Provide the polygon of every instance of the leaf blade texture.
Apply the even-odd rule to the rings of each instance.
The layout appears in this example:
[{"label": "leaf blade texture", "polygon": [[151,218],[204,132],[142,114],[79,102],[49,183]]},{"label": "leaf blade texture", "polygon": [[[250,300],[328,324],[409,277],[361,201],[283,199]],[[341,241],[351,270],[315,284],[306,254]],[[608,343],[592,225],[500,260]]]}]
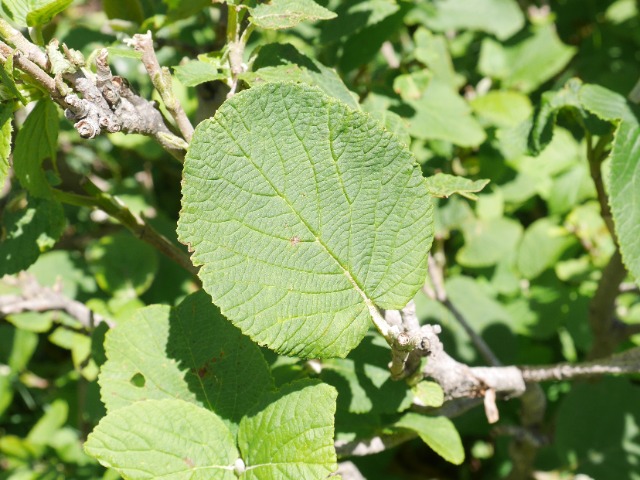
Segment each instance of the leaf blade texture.
[{"label": "leaf blade texture", "polygon": [[421,286],[426,275],[426,260],[433,236],[432,205],[420,169],[407,149],[365,114],[352,110],[314,88],[295,84],[264,84],[237,95],[220,108],[213,120],[202,122],[196,130],[184,167],[182,210],[178,225],[178,237],[194,251],[192,262],[202,266],[199,274],[205,289],[227,318],[253,339],[281,353],[309,357],[344,356],[359,343],[368,328],[370,313],[377,307],[401,309]]},{"label": "leaf blade texture", "polygon": [[408,413],[403,416],[395,425],[399,427],[415,431],[425,443],[444,459],[453,464],[460,465],[464,460],[465,456],[464,449],[459,434],[450,419],[443,416],[434,417],[412,413]]},{"label": "leaf blade texture", "polygon": [[43,198],[51,198],[51,191],[50,186],[42,166],[43,161],[47,158],[51,158],[55,162],[57,149],[58,129],[58,118],[55,104],[49,100],[40,100],[30,113],[16,137],[13,155],[15,175],[23,186],[32,195]]},{"label": "leaf blade texture", "polygon": [[304,21],[326,20],[335,18],[336,14],[318,4],[312,0],[273,0],[267,4],[260,4],[251,9],[251,21],[259,27],[266,29],[285,29],[293,27]]},{"label": "leaf blade texture", "polygon": [[426,179],[431,196],[447,198],[456,193],[472,200],[477,200],[477,196],[473,194],[480,191],[489,183],[489,179],[482,179],[474,181],[466,178],[442,173],[438,173]]},{"label": "leaf blade texture", "polygon": [[112,412],[102,419],[99,424],[89,436],[85,446],[85,451],[104,465],[117,471],[125,478],[135,480],[162,478],[200,480],[210,479],[231,480],[237,478],[233,472],[233,466],[238,454],[231,434],[222,421],[213,413],[186,401],[165,399],[142,401]]},{"label": "leaf blade texture", "polygon": [[100,378],[102,400],[109,412],[142,400],[175,398],[187,401],[215,412],[234,434],[243,414],[253,407],[263,393],[273,388],[273,382],[266,363],[258,347],[225,319],[204,292],[200,291],[189,296],[174,308],[156,305],[139,310],[132,320],[122,322],[108,334],[105,346],[108,360],[102,367]]},{"label": "leaf blade texture", "polygon": [[640,127],[637,123],[633,123],[623,120],[616,131],[611,157],[612,161],[610,179],[610,204],[616,232],[623,261],[636,281],[640,285],[640,191],[637,187],[640,177]]},{"label": "leaf blade texture", "polygon": [[334,421],[337,393],[333,387],[316,381],[302,380],[283,386],[279,391],[268,396],[254,413],[242,419],[238,435],[238,444],[246,469],[241,480],[259,480],[269,478],[298,478],[302,479],[325,478],[337,468],[336,455],[333,441],[334,433]]}]

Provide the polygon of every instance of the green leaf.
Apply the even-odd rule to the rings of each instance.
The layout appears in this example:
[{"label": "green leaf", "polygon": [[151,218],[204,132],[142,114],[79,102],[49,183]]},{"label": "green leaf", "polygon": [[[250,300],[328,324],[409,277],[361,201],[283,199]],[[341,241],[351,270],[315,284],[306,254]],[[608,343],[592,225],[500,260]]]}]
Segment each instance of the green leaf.
[{"label": "green leaf", "polygon": [[444,402],[444,393],[439,384],[431,381],[421,381],[412,388],[414,395],[414,402],[426,407],[432,407],[439,408]]},{"label": "green leaf", "polygon": [[417,100],[407,100],[407,104],[415,111],[414,115],[408,119],[409,133],[416,138],[426,140],[444,140],[463,147],[474,147],[479,145],[485,140],[486,136],[483,129],[471,114],[471,109],[464,99],[452,88],[440,80],[434,78],[429,83],[421,98]]},{"label": "green leaf", "polygon": [[435,77],[440,79],[454,88],[459,88],[464,82],[464,77],[455,72],[446,40],[442,35],[434,35],[427,29],[420,27],[414,35],[415,45],[415,49],[414,54],[417,60],[423,63]]},{"label": "green leaf", "polygon": [[579,95],[582,105],[588,110],[600,118],[608,121],[623,120],[631,124],[638,124],[638,118],[636,112],[624,96],[598,85],[585,84],[580,90]]},{"label": "green leaf", "polygon": [[238,477],[233,473],[234,464],[239,455],[231,433],[220,418],[212,412],[182,400],[167,399],[141,401],[112,412],[102,419],[85,444],[85,451],[105,466],[114,469],[125,478],[132,480],[167,478],[178,480],[234,480]]},{"label": "green leaf", "polygon": [[456,259],[463,266],[480,268],[495,265],[503,258],[515,253],[522,234],[522,227],[519,222],[502,217],[487,219],[483,219],[465,224],[463,229],[465,244],[458,252]]},{"label": "green leaf", "polygon": [[238,443],[246,468],[245,473],[239,477],[243,480],[282,479],[305,479],[324,478],[337,469],[336,456],[334,445],[334,419],[337,393],[334,388],[328,385],[308,380],[303,380],[286,385],[277,392],[266,397],[252,414],[243,418],[238,435]]},{"label": "green leaf", "polygon": [[18,375],[26,368],[34,353],[38,345],[39,338],[35,333],[25,330],[16,329],[2,324],[0,340],[1,349],[0,360],[8,366],[13,375]]},{"label": "green leaf", "polygon": [[139,310],[135,316],[108,333],[105,345],[107,361],[102,367],[100,376],[101,394],[107,410],[111,411],[144,399],[178,398],[214,411],[234,434],[241,417],[259,400],[262,393],[273,388],[273,382],[267,365],[258,347],[223,317],[205,293],[201,291],[186,298],[178,307],[152,306]]},{"label": "green leaf", "polygon": [[395,423],[394,426],[411,430],[417,432],[421,439],[440,456],[449,462],[458,465],[463,463],[465,456],[464,449],[459,435],[453,423],[447,417],[431,417],[414,413],[408,413]]},{"label": "green leaf", "polygon": [[329,359],[322,362],[322,371],[320,377],[327,383],[334,386],[338,391],[338,408],[354,413],[393,413],[404,410],[411,405],[412,395],[405,382],[398,382],[391,379],[388,366],[391,356],[389,347],[385,340],[379,335],[368,334],[358,347],[352,351],[346,359]]},{"label": "green leaf", "polygon": [[71,4],[73,0],[3,0],[2,4],[11,16],[12,21],[20,27],[35,26],[42,25],[49,22],[51,18],[64,10]]},{"label": "green leaf", "polygon": [[2,229],[0,240],[0,276],[7,274],[13,274],[26,269],[36,261],[41,252],[50,249],[61,236],[65,226],[65,219],[62,207],[59,203],[43,199],[29,197],[16,199],[3,210],[0,225]]},{"label": "green leaf", "polygon": [[411,5],[407,2],[402,2],[398,4],[399,9],[392,14],[387,16],[376,23],[361,29],[343,40],[339,54],[340,58],[337,64],[338,69],[344,74],[351,71],[372,61],[379,55],[383,44],[390,38],[395,38],[404,28],[404,18]]},{"label": "green leaf", "polygon": [[102,0],[102,9],[109,19],[119,19],[126,20],[137,23],[139,25],[143,23],[144,19],[144,12],[141,0]]},{"label": "green leaf", "polygon": [[14,386],[17,379],[26,367],[31,359],[38,345],[39,338],[38,335],[30,331],[18,329],[8,325],[0,325],[0,364],[4,364],[0,369],[0,418],[9,406],[11,406],[14,395]]},{"label": "green leaf", "polygon": [[66,401],[62,399],[56,399],[45,409],[45,413],[38,420],[27,436],[27,440],[33,444],[42,447],[49,443],[53,434],[63,426],[67,420],[69,407]]},{"label": "green leaf", "polygon": [[636,282],[640,282],[640,190],[638,186],[640,179],[640,126],[636,123],[630,123],[623,120],[617,130],[611,155],[611,164],[609,188],[611,209],[620,248],[624,263],[635,278]]},{"label": "green leaf", "polygon": [[[13,76],[13,54],[9,54],[2,68],[0,68],[0,86],[7,89],[9,92],[3,93],[2,97],[8,97],[11,99],[18,99],[23,105],[27,105],[28,102],[16,86]],[[13,107],[10,104],[1,106],[3,110]],[[5,98],[1,99],[5,101]],[[2,114],[3,118],[4,114]]]},{"label": "green leaf", "polygon": [[[32,27],[44,25],[50,22],[54,16],[62,12],[72,4],[73,0],[54,0],[30,10],[26,17],[27,26]],[[42,2],[31,2],[34,4],[42,4]]]},{"label": "green leaf", "polygon": [[65,295],[70,298],[86,297],[95,293],[97,289],[96,283],[89,272],[83,257],[77,251],[61,250],[55,250],[40,255],[36,263],[29,268],[29,273],[35,277],[41,286],[54,287],[58,289]]},{"label": "green leaf", "polygon": [[272,0],[267,4],[262,4],[250,9],[251,15],[251,20],[257,27],[268,29],[285,29],[293,27],[304,21],[328,20],[336,17],[336,14],[319,5],[312,0]]},{"label": "green leaf", "polygon": [[190,61],[185,64],[173,67],[176,76],[183,85],[189,87],[195,86],[209,81],[225,79],[226,75],[218,70],[215,66],[210,63],[201,61]]},{"label": "green leaf", "polygon": [[[369,326],[369,316],[378,314],[374,305],[389,309],[403,308],[421,286],[426,275],[426,259],[433,235],[431,201],[419,168],[406,148],[365,114],[353,110],[313,88],[294,84],[265,84],[235,95],[217,111],[214,119],[202,122],[197,128],[185,162],[182,209],[178,225],[179,238],[193,250],[192,262],[202,266],[199,273],[205,289],[230,320],[256,341],[282,353],[307,357],[344,356],[359,343]],[[212,188],[221,194],[211,196]]]},{"label": "green leaf", "polygon": [[403,100],[407,101],[420,99],[429,85],[433,76],[429,71],[425,69],[407,74],[403,74],[398,76],[394,79],[393,86],[395,92],[398,93]]},{"label": "green leaf", "polygon": [[397,12],[399,8],[395,0],[363,0],[365,1],[347,2],[339,2],[335,12],[337,16],[333,21],[322,24],[321,28],[320,43],[327,44],[337,42],[358,32],[368,27],[375,25],[391,15]]},{"label": "green leaf", "polygon": [[517,266],[523,277],[530,280],[535,278],[548,268],[552,267],[557,261],[565,250],[573,243],[572,237],[551,218],[547,217],[533,222],[526,230],[518,247]]},{"label": "green leaf", "polygon": [[500,80],[503,88],[519,90],[525,93],[529,93],[561,71],[576,53],[576,49],[562,43],[553,27],[549,25],[536,30],[533,35],[527,38],[516,45],[505,47],[491,39],[485,39],[482,44],[478,70],[485,75]]},{"label": "green leaf", "polygon": [[436,197],[447,198],[455,193],[472,200],[477,200],[477,196],[473,194],[480,191],[488,184],[490,180],[484,179],[474,181],[466,178],[442,173],[438,173],[426,179],[427,187],[431,195]]},{"label": "green leaf", "polygon": [[532,107],[531,102],[527,96],[515,91],[491,91],[486,94],[473,99],[470,104],[475,113],[497,127],[514,127],[520,124],[529,118],[532,113]]},{"label": "green leaf", "polygon": [[515,0],[474,0],[470,2],[466,0],[442,0],[431,3],[418,4],[417,11],[412,13],[412,18],[423,23],[429,28],[436,31],[446,32],[454,30],[476,30],[495,35],[499,40],[504,40],[510,37],[524,26],[525,20],[523,13]]},{"label": "green leaf", "polygon": [[17,134],[13,155],[14,169],[16,176],[24,188],[37,197],[47,198],[51,196],[51,190],[41,163],[48,157],[55,163],[57,149],[58,127],[59,123],[55,104],[50,100],[40,100],[27,118]]},{"label": "green leaf", "polygon": [[546,92],[542,95],[540,106],[536,115],[532,129],[530,133],[530,145],[533,152],[537,154],[543,150],[552,140],[557,115],[560,110],[564,108],[573,108],[582,113],[582,103],[579,97],[579,93],[582,87],[582,81],[576,78],[571,78],[559,91]]},{"label": "green leaf", "polygon": [[337,73],[332,69],[325,66],[319,62],[299,52],[292,44],[268,44],[260,48],[253,63],[254,72],[246,72],[240,75],[243,80],[252,85],[264,82],[272,82],[294,81],[318,87],[327,94],[341,101],[354,109],[360,109],[359,105],[354,95],[348,90]]},{"label": "green leaf", "polygon": [[12,116],[13,112],[12,106],[9,104],[0,105],[0,191],[2,191],[8,176],[10,166],[9,161],[9,157],[11,153]]},{"label": "green leaf", "polygon": [[141,295],[150,287],[154,280],[158,265],[157,253],[154,248],[127,233],[120,233],[115,235],[105,236],[89,245],[86,252],[87,259],[90,267],[100,288],[109,293],[119,296],[130,298]]}]

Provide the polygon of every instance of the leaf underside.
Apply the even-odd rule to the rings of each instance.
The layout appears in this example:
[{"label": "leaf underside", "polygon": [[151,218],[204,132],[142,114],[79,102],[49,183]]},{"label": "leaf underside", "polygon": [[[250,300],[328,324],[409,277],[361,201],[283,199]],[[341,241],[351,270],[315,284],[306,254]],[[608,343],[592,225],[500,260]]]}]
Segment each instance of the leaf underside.
[{"label": "leaf underside", "polygon": [[421,171],[408,150],[366,114],[351,109],[311,86],[275,83],[258,86],[234,96],[219,109],[213,119],[202,122],[196,130],[184,167],[182,210],[178,226],[179,239],[192,248],[194,265],[202,265],[199,275],[205,289],[227,317],[254,340],[284,354],[312,357],[344,356],[359,343],[369,326],[369,316],[377,306],[387,309],[402,309],[420,287],[426,275],[426,260],[433,236],[432,205]]}]

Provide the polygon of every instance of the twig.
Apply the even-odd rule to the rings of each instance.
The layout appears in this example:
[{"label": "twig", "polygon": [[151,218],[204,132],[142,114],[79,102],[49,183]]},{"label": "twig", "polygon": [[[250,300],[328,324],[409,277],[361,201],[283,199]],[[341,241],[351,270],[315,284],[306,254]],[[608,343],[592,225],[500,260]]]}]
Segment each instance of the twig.
[{"label": "twig", "polygon": [[142,61],[154,86],[159,93],[165,105],[175,121],[177,126],[186,142],[190,142],[194,132],[194,129],[183,108],[173,91],[172,86],[172,78],[168,68],[160,66],[154,50],[151,32],[149,31],[145,34],[134,34],[131,44],[135,50],[142,53]]},{"label": "twig", "polygon": [[499,366],[501,363],[488,345],[481,336],[477,334],[457,308],[449,299],[444,286],[444,281],[442,268],[438,264],[433,256],[429,254],[428,263],[429,267],[428,269],[433,289],[425,288],[425,293],[433,295],[433,299],[438,301],[449,310],[456,320],[463,328],[476,348],[488,364],[494,366]]},{"label": "twig", "polygon": [[16,50],[23,52],[29,60],[37,64],[41,68],[46,70],[49,65],[48,59],[44,52],[37,46],[32,43],[17,30],[4,20],[0,18],[0,37],[5,38],[8,43],[15,46]]},{"label": "twig", "polygon": [[134,235],[152,246],[165,256],[179,265],[197,278],[198,269],[194,267],[186,253],[164,236],[158,232],[142,218],[136,216],[123,204],[116,198],[102,191],[88,179],[84,187],[92,196],[81,195],[53,189],[54,196],[61,202],[77,206],[82,206],[100,209],[131,231]]},{"label": "twig", "polygon": [[606,359],[601,359],[575,364],[565,363],[544,367],[525,366],[520,368],[524,379],[529,382],[556,381],[570,379],[588,378],[608,374],[619,374],[636,373],[640,372],[640,347],[635,347],[624,352],[612,355]]},{"label": "twig", "polygon": [[357,440],[349,442],[345,441],[336,441],[335,446],[336,452],[339,457],[357,456],[363,456],[370,455],[381,452],[417,437],[417,433],[404,430],[389,434],[382,434],[366,439]]},{"label": "twig", "polygon": [[58,45],[55,40],[47,46],[47,54],[29,41],[19,32],[0,19],[0,35],[14,48],[0,41],[0,59],[4,61],[13,54],[14,65],[39,86],[48,93],[53,100],[65,110],[65,116],[75,122],[74,126],[83,138],[92,138],[104,132],[114,133],[121,131],[125,133],[137,133],[155,138],[164,149],[181,162],[188,145],[185,140],[173,134],[165,124],[161,114],[156,108],[155,104],[135,94],[124,79],[112,75],[108,66],[106,49],[102,50],[96,57],[97,76],[84,69],[84,59],[81,53],[70,49],[63,45],[64,57],[58,50]]},{"label": "twig", "polygon": [[14,51],[6,44],[0,41],[0,57],[4,63],[8,57],[13,55],[14,65],[33,78],[54,100],[65,108],[67,107],[63,97],[56,87],[55,81],[38,65],[32,61],[20,51]]},{"label": "twig", "polygon": [[77,320],[87,330],[91,330],[101,323],[105,323],[110,327],[115,326],[114,322],[92,311],[82,303],[67,297],[55,288],[41,286],[33,276],[23,273],[15,277],[4,277],[3,282],[19,287],[21,291],[21,295],[0,295],[0,314],[4,316],[14,314],[31,311],[42,312],[56,310],[63,311]]}]

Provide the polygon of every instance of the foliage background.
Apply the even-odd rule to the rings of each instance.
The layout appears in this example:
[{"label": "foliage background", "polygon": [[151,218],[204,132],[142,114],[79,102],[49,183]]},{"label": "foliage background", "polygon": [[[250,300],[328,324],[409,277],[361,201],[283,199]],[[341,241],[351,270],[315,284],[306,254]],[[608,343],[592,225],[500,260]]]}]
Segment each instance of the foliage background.
[{"label": "foliage background", "polygon": [[[448,297],[504,364],[548,364],[586,359],[594,345],[588,307],[615,246],[602,217],[589,167],[588,138],[572,110],[560,111],[550,144],[535,153],[526,140],[532,119],[545,103],[545,92],[561,90],[572,77],[627,95],[640,77],[639,3],[633,0],[570,0],[547,2],[500,0],[466,0],[422,1],[364,0],[318,2],[337,13],[338,18],[282,30],[255,30],[244,56],[253,66],[243,79],[248,85],[281,77],[283,67],[292,79],[317,85],[372,114],[409,145],[426,176],[441,172],[492,182],[473,200],[459,196],[438,200],[434,257],[446,267]],[[60,312],[7,314],[0,323],[0,479],[119,478],[82,452],[82,442],[105,413],[96,381],[99,366],[104,363],[104,324],[87,336],[74,319]],[[109,45],[112,68],[131,82],[144,98],[158,98],[138,61],[121,41],[137,31],[153,30],[160,63],[175,68],[174,90],[194,124],[209,116],[227,92],[217,79],[216,53],[225,43],[220,4],[209,8],[207,1],[76,1],[42,30],[45,41],[53,37],[91,57],[97,48]],[[175,305],[198,287],[189,274],[94,210],[66,205],[64,211],[44,215],[38,222],[60,220],[50,239],[39,238],[29,271],[44,287],[58,285],[64,293],[117,322],[126,320],[139,307],[157,303]],[[587,381],[543,383],[547,406],[535,468],[553,478],[570,478],[579,473],[595,478],[640,479],[638,386],[632,376]],[[73,191],[84,175],[123,201],[135,213],[144,214],[153,226],[173,239],[180,203],[181,168],[147,137],[114,134],[85,142],[58,111],[51,123],[59,132],[56,148],[58,187]],[[502,478],[511,470],[509,426],[519,424],[517,400],[500,402],[501,422],[491,427],[479,406],[453,419],[465,445],[466,459],[462,467],[448,464],[417,439],[375,455],[353,459],[366,478]],[[421,321],[442,324],[447,353],[471,365],[485,364],[463,329],[442,305],[419,292],[415,299]],[[344,392],[338,398],[337,432],[369,431],[388,421],[395,409],[377,405],[375,393],[356,399],[365,403],[354,409]],[[310,374],[304,362],[282,358],[263,350],[278,385]],[[640,324],[638,289],[628,280],[616,303],[616,314],[625,324]],[[5,232],[15,206],[25,199],[13,177],[0,194]],[[339,387],[344,381],[337,361],[328,361],[322,379]],[[9,266],[11,247],[4,237],[0,247],[0,274]],[[591,119],[587,131],[602,137],[611,130],[604,122]],[[24,110],[15,112],[15,130],[26,129]],[[367,357],[368,338],[349,358]],[[16,293],[16,287],[5,277],[0,294]],[[615,348],[625,349],[639,342],[633,335]],[[28,85],[21,85],[22,94],[37,96]],[[201,55],[199,65],[184,63]],[[6,14],[13,4],[2,2]]]}]

